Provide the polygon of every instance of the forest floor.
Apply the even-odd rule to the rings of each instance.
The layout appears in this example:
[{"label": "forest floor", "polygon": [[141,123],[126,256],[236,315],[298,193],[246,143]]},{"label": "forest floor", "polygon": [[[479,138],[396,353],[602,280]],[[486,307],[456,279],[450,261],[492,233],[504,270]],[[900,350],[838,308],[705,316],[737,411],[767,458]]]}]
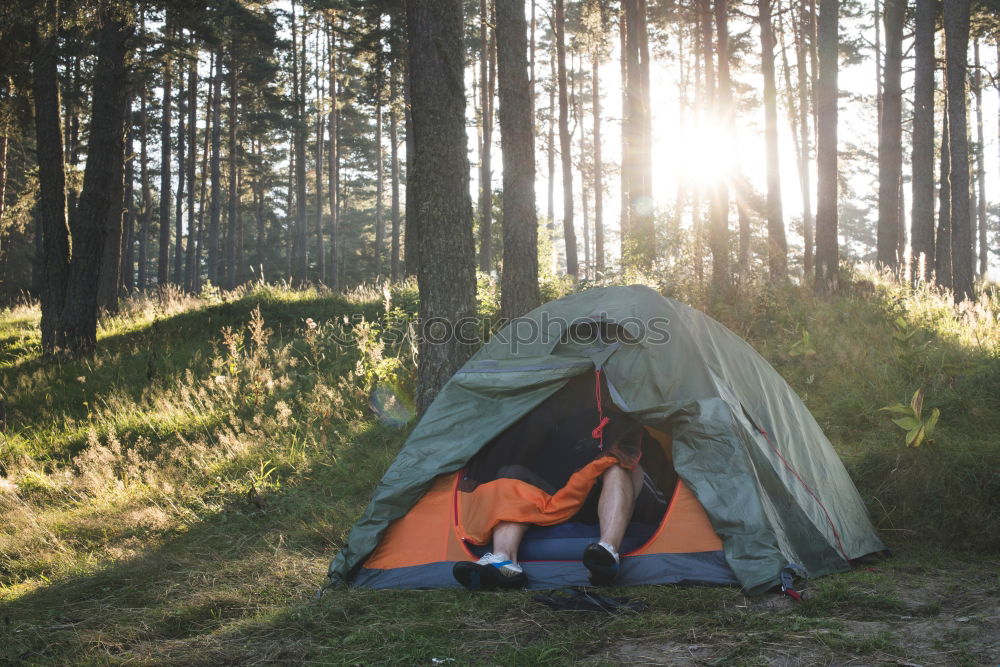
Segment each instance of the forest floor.
[{"label": "forest floor", "polygon": [[[753,343],[802,395],[839,450],[895,557],[809,582],[803,603],[775,594],[750,599],[734,588],[637,586],[612,593],[646,602],[645,612],[618,615],[550,610],[525,592],[331,590],[316,600],[327,567],[407,433],[406,398],[412,382],[412,349],[402,332],[416,300],[413,285],[359,290],[347,296],[259,287],[235,294],[139,299],[102,324],[99,355],[82,361],[43,359],[38,352],[36,307],[0,312],[0,378],[5,416],[0,444],[0,664],[506,664],[1000,665],[1000,323],[995,302],[958,312],[931,293],[909,295],[876,282],[857,281],[845,295],[819,302],[803,290],[749,293],[729,304],[703,304],[695,292],[677,295],[704,308]],[[880,407],[907,399],[918,386],[942,413],[935,444],[909,450]],[[397,394],[397,409],[373,412],[370,397],[377,386]]]}]

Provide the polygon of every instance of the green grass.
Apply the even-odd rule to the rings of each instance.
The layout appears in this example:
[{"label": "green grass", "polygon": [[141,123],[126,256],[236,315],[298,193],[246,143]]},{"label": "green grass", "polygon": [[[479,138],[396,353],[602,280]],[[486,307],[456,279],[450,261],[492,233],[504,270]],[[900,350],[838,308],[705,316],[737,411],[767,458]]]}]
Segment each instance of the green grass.
[{"label": "green grass", "polygon": [[[347,295],[264,287],[197,299],[169,293],[128,303],[120,314],[101,323],[98,356],[88,360],[45,359],[38,353],[38,310],[26,306],[0,314],[0,380],[7,420],[0,441],[0,664],[256,664],[260,663],[385,664],[561,664],[699,660],[708,664],[914,660],[933,650],[965,664],[980,664],[992,653],[984,623],[956,624],[955,617],[977,618],[1000,593],[997,571],[1000,408],[1000,324],[992,301],[976,312],[958,313],[931,291],[908,293],[871,276],[856,279],[844,294],[820,301],[803,289],[748,288],[734,298],[712,303],[701,291],[671,278],[665,291],[705,309],[751,342],[793,384],[837,446],[897,558],[810,583],[808,600],[795,607],[782,598],[749,599],[731,588],[639,587],[622,593],[647,602],[646,613],[613,617],[551,611],[524,593],[471,595],[460,591],[395,592],[337,589],[315,600],[327,566],[408,432],[375,418],[367,400],[373,386],[389,388],[405,399],[414,381],[410,343],[382,344],[381,328],[396,326],[415,310],[415,288],[363,289]],[[919,386],[942,415],[935,444],[907,451],[902,434],[878,408],[907,398]],[[492,315],[495,285],[483,280],[483,315]],[[893,341],[899,316],[915,331],[903,344]],[[796,354],[803,329],[809,330],[814,353]],[[363,313],[367,325],[346,328],[342,318]],[[360,345],[346,348],[335,340],[351,331]],[[941,623],[941,633],[916,631],[919,623]],[[555,281],[545,291],[554,298],[568,287]]]}]

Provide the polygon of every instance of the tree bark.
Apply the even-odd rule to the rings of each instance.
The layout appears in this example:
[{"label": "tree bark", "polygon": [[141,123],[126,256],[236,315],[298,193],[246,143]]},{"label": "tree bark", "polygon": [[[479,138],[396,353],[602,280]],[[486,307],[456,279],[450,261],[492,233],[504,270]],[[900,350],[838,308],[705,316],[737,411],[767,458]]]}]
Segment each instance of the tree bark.
[{"label": "tree bark", "polygon": [[896,272],[899,267],[900,202],[899,197],[902,166],[902,43],[906,0],[885,0],[884,22],[885,26],[885,55],[882,80],[882,99],[879,132],[878,166],[879,180],[879,214],[877,232],[877,262],[879,267]]},{"label": "tree bark", "polygon": [[400,177],[398,147],[398,93],[396,72],[394,68],[390,75],[389,124],[390,152],[391,208],[391,246],[390,269],[391,280],[394,282],[400,279],[400,239],[401,225],[400,202]]},{"label": "tree bark", "polygon": [[198,56],[196,51],[189,68],[188,77],[188,100],[187,104],[188,118],[188,142],[190,154],[187,161],[187,176],[188,188],[187,192],[188,230],[183,283],[187,291],[193,292],[195,282],[194,275],[197,270],[195,259],[195,251],[197,243],[195,216],[196,196],[195,198],[196,178],[197,146],[197,101],[198,79]]},{"label": "tree bark", "polygon": [[39,293],[41,309],[41,341],[43,353],[55,353],[65,344],[61,334],[60,319],[65,297],[70,260],[70,242],[66,208],[66,192],[62,125],[60,121],[60,96],[58,74],[58,41],[60,6],[58,0],[46,0],[41,17],[32,36],[33,86],[39,189],[38,213],[40,224],[42,253],[41,260],[42,269]]},{"label": "tree bark", "polygon": [[337,70],[336,63],[337,39],[335,33],[335,28],[332,23],[329,27],[330,32],[331,48],[329,58],[329,85],[331,106],[328,119],[329,129],[329,150],[328,183],[330,215],[330,260],[328,268],[324,269],[321,279],[328,282],[335,291],[338,287],[338,254],[337,238],[339,219],[339,140],[338,136],[339,126],[339,84],[336,74]]},{"label": "tree bark", "polygon": [[911,236],[911,274],[913,282],[932,280],[935,264],[934,231],[934,119],[935,62],[934,52],[937,8],[936,0],[917,0],[915,22],[914,108],[912,125]]},{"label": "tree bark", "polygon": [[974,43],[974,55],[975,69],[974,80],[976,107],[977,139],[976,148],[977,202],[978,237],[978,245],[979,275],[985,279],[988,273],[987,224],[985,185],[984,140],[982,93],[982,77],[979,41],[977,37]]},{"label": "tree bark", "polygon": [[839,290],[838,202],[838,102],[839,0],[819,0],[818,39],[819,77],[816,87],[817,131],[817,181],[816,252],[816,290],[822,294]]},{"label": "tree bark", "polygon": [[[411,109],[414,155],[409,189],[408,216],[418,229],[418,253],[419,316],[422,322],[417,379],[417,408],[421,412],[425,411],[439,390],[473,352],[473,342],[455,334],[471,334],[461,324],[474,318],[476,303],[475,252],[474,248],[465,120],[465,88],[463,74],[463,24],[461,0],[406,0],[409,52]],[[440,335],[447,328],[452,335]],[[442,326],[433,326],[432,318]]]},{"label": "tree bark", "polygon": [[495,9],[498,78],[500,135],[503,164],[503,268],[501,278],[501,317],[513,320],[540,305],[538,281],[538,223],[535,208],[535,159],[531,107],[530,83],[527,68],[527,29],[524,0],[496,0]]},{"label": "tree bark", "polygon": [[325,115],[323,111],[325,100],[324,80],[320,77],[321,65],[324,61],[320,52],[320,41],[321,31],[317,31],[315,60],[317,64],[315,75],[315,86],[317,91],[316,142],[315,146],[316,164],[316,204],[315,219],[317,279],[320,283],[324,283],[326,270],[325,263],[324,186],[323,179],[325,144]]},{"label": "tree bark", "polygon": [[183,210],[185,199],[186,175],[186,137],[187,93],[185,86],[183,67],[179,67],[178,76],[178,116],[177,149],[178,186],[176,195],[175,218],[174,251],[174,263],[173,284],[183,286]]},{"label": "tree bark", "polygon": [[303,284],[308,280],[308,238],[306,215],[306,198],[305,119],[305,33],[302,29],[302,61],[300,67],[300,59],[298,37],[299,30],[295,11],[296,3],[292,1],[292,31],[293,53],[292,74],[294,83],[293,88],[295,111],[295,123],[293,137],[295,160],[295,202],[296,206],[295,227],[296,231],[295,256],[293,263],[293,273],[296,283]]},{"label": "tree bark", "polygon": [[653,222],[650,98],[649,93],[649,59],[646,0],[623,0],[625,27],[625,106],[623,116],[623,146],[625,151],[622,162],[625,189],[623,195],[627,201],[627,226],[623,228],[623,264],[645,270],[651,269],[655,253],[655,234]]},{"label": "tree bark", "polygon": [[572,145],[568,122],[568,93],[566,63],[564,0],[555,0],[555,15],[554,24],[557,64],[559,111],[559,127],[563,190],[563,220],[567,273],[575,278],[578,276],[578,264],[574,217],[572,162]]},{"label": "tree bark", "polygon": [[134,266],[135,254],[134,250],[136,213],[134,183],[135,178],[134,139],[134,118],[135,114],[130,101],[130,107],[128,111],[125,151],[126,158],[124,176],[124,193],[125,215],[122,252],[122,264],[120,290],[122,295],[129,295],[135,289],[135,279]]},{"label": "tree bark", "polygon": [[376,173],[375,218],[375,244],[374,248],[375,274],[378,279],[382,278],[383,270],[383,260],[385,241],[384,208],[384,184],[383,107],[381,91],[382,87],[381,81],[378,82],[375,98],[375,118],[376,122],[375,141]]},{"label": "tree bark", "polygon": [[947,82],[950,154],[951,226],[952,268],[954,296],[956,303],[973,298],[973,272],[972,225],[970,215],[968,126],[966,89],[970,12],[970,0],[948,0],[943,7],[946,46]]},{"label": "tree bark", "polygon": [[951,224],[951,210],[950,161],[949,128],[947,107],[942,114],[942,134],[940,160],[939,195],[939,218],[936,235],[935,248],[935,281],[939,286],[950,289],[953,285],[952,276]]},{"label": "tree bark", "polygon": [[66,348],[76,354],[89,354],[95,349],[98,308],[98,291],[102,272],[114,271],[117,285],[117,264],[101,266],[106,241],[111,235],[114,247],[119,249],[121,225],[124,166],[124,145],[127,98],[126,66],[127,42],[132,33],[129,21],[116,10],[104,5],[100,10],[101,24],[98,40],[98,56],[94,74],[94,89],[85,173],[80,199],[71,221],[72,239],[72,256],[60,325]]},{"label": "tree bark", "polygon": [[798,168],[803,214],[804,257],[804,274],[811,277],[814,269],[814,228],[815,224],[810,182],[809,165],[812,144],[808,121],[810,114],[810,88],[811,80],[807,71],[807,54],[806,33],[809,29],[810,19],[805,8],[805,0],[799,4],[800,18],[796,33],[797,81],[799,107],[798,112],[800,143],[798,157]]},{"label": "tree bark", "polygon": [[492,4],[484,0],[480,0],[480,93],[481,133],[479,187],[479,233],[480,239],[479,270],[488,273],[493,269],[492,228],[492,154],[493,107],[496,73],[494,62],[495,45],[495,33],[491,35],[489,28],[490,24],[489,9]]},{"label": "tree bark", "polygon": [[227,215],[228,231],[226,247],[226,287],[233,290],[241,281],[242,247],[242,222],[239,204],[239,190],[240,186],[238,124],[239,126],[238,106],[239,68],[234,58],[230,57],[229,69],[228,150],[228,211]]},{"label": "tree bark", "polygon": [[599,71],[600,59],[598,51],[594,49],[591,60],[593,132],[593,173],[594,207],[595,261],[596,278],[602,278],[605,270],[605,246],[603,216],[603,163],[602,158],[601,111],[601,101]]},{"label": "tree bark", "polygon": [[208,260],[208,279],[213,285],[218,286],[221,278],[220,273],[221,246],[220,229],[221,207],[222,196],[221,191],[221,133],[222,51],[218,48],[214,55],[215,69],[212,82],[211,106],[212,112],[210,178],[210,210]]},{"label": "tree bark", "polygon": [[[159,238],[157,277],[159,285],[164,285],[169,281],[171,190],[171,172],[170,167],[171,157],[172,103],[172,62],[171,57],[168,52],[164,57],[163,65],[162,100],[160,135],[161,142],[160,159]],[[164,28],[165,40],[171,40],[173,36],[173,18],[170,10],[167,10]]]},{"label": "tree bark", "polygon": [[765,114],[765,131],[767,186],[766,202],[767,216],[769,273],[772,281],[784,281],[787,276],[787,247],[783,215],[778,142],[777,101],[777,88],[775,78],[774,51],[775,41],[772,20],[772,0],[758,0],[761,45],[762,71],[764,82],[763,94]]}]

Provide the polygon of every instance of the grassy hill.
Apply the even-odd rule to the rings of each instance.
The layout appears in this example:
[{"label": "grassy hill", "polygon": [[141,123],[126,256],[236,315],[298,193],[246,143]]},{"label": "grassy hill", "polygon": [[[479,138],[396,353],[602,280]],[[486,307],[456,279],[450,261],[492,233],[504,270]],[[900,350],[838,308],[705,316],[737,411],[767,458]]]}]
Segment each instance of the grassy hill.
[{"label": "grassy hill", "polygon": [[[98,356],[86,360],[44,359],[38,354],[38,308],[27,306],[0,313],[0,376],[3,404],[0,455],[0,663],[253,664],[279,662],[438,664],[516,664],[642,661],[709,663],[917,661],[922,664],[994,664],[1000,652],[1000,623],[995,606],[1000,580],[1000,300],[985,298],[979,306],[957,310],[932,289],[909,293],[870,275],[855,278],[841,295],[820,301],[804,289],[747,288],[722,302],[710,303],[699,290],[675,282],[661,290],[705,310],[754,344],[802,396],[842,455],[895,557],[876,566],[810,583],[809,600],[797,606],[773,595],[750,600],[734,589],[645,587],[622,592],[649,604],[646,613],[615,618],[549,611],[527,593],[470,595],[463,591],[397,592],[334,590],[314,600],[329,562],[412,426],[413,345],[406,329],[417,299],[412,283],[345,294],[262,287],[194,298],[168,292],[128,302],[120,314],[101,322]],[[925,392],[925,411],[941,410],[933,443],[907,449],[903,432],[880,407],[908,401],[917,388]],[[495,285],[481,284],[482,316],[495,312]],[[557,297],[567,286],[550,283],[545,293]]]}]

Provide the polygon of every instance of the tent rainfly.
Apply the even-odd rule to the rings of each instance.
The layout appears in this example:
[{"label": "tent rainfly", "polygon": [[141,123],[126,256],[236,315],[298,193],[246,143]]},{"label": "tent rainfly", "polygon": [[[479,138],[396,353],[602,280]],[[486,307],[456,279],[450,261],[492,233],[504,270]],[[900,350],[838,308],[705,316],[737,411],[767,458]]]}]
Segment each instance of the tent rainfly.
[{"label": "tent rainfly", "polygon": [[586,585],[588,574],[579,559],[584,545],[596,539],[597,527],[570,521],[599,476],[615,459],[599,455],[558,488],[546,483],[560,463],[545,455],[551,442],[576,437],[582,423],[587,434],[606,412],[612,429],[623,422],[637,423],[643,431],[642,462],[670,503],[664,515],[652,524],[630,523],[623,546],[619,585],[670,583],[737,584],[753,595],[777,586],[793,571],[814,577],[848,569],[852,560],[885,549],[843,464],[804,404],[775,370],[741,338],[705,314],[642,286],[596,288],[553,301],[508,324],[452,377],[417,424],[329,569],[330,583],[379,588],[430,588],[459,586],[451,575],[455,561],[474,560],[488,548],[491,528],[504,519],[533,523],[518,552],[531,588]]}]

